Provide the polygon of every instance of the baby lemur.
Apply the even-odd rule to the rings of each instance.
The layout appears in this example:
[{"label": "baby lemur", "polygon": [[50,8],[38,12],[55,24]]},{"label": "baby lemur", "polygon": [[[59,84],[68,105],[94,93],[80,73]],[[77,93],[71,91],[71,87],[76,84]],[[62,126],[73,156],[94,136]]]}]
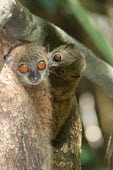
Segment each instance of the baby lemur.
[{"label": "baby lemur", "polygon": [[32,43],[28,43],[17,47],[12,50],[5,58],[7,63],[12,69],[22,83],[24,87],[27,91],[32,100],[36,110],[40,117],[43,127],[47,132],[49,134],[51,139],[55,139],[62,126],[71,112],[76,102],[75,99],[75,91],[85,67],[85,58],[83,54],[79,52],[73,44],[70,44],[61,46],[50,53],[47,53],[47,50],[45,48]]}]

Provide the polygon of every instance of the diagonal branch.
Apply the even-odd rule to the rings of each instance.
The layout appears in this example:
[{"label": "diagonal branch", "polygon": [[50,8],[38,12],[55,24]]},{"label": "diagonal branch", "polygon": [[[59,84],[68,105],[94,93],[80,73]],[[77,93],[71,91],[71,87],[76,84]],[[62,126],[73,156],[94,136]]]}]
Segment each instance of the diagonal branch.
[{"label": "diagonal branch", "polygon": [[[102,87],[106,92],[113,97],[113,68],[108,64],[102,60],[98,58],[88,49],[81,44],[76,40],[70,36],[65,32],[56,26],[32,14],[16,0],[8,0],[7,3],[9,3],[8,7],[9,7],[8,11],[3,20],[0,21],[2,27],[5,24],[5,26],[10,34],[15,37],[33,42],[37,42],[38,44],[43,45],[50,44],[51,49],[52,49],[62,44],[71,43],[75,43],[78,47],[78,49],[84,53],[86,57],[87,67],[86,72],[85,70],[84,76],[88,78],[91,81]],[[1,19],[3,15],[4,17],[4,12],[6,11],[7,7],[5,6],[6,2],[2,0],[1,3],[0,7]]]}]

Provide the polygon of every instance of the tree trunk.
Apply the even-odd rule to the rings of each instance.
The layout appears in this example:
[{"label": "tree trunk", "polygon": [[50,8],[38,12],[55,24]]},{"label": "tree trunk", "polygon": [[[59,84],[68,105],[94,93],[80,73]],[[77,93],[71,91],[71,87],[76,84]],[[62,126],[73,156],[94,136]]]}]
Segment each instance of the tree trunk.
[{"label": "tree trunk", "polygon": [[8,54],[11,49],[18,45],[22,44],[22,42],[21,42],[7,34],[5,29],[0,30],[0,56],[1,54],[0,63],[0,104],[1,102],[0,109],[0,158],[1,162],[0,165],[0,169],[9,170],[20,170],[25,169],[23,170],[29,169],[27,170],[48,169],[52,169],[51,154],[52,150],[50,144],[50,140],[48,139],[46,134],[44,134],[39,118],[32,104],[32,102],[27,93],[24,89],[19,83],[14,74],[7,65],[4,65],[4,62],[3,57]]},{"label": "tree trunk", "polygon": [[44,133],[40,123],[38,115],[37,115],[35,110],[33,107],[32,102],[26,92],[23,88],[19,83],[10,69],[5,65],[4,66],[0,75],[0,101],[1,105],[0,110],[0,161],[1,159],[0,169],[11,170],[20,170],[24,169],[24,170],[51,169],[52,164],[51,161],[51,150],[48,139]]},{"label": "tree trunk", "polygon": [[[0,124],[1,122],[0,131],[0,156],[1,160],[0,169],[9,170],[27,170],[25,169],[32,170],[38,169],[44,170],[48,170],[55,169],[53,170],[62,169],[60,170],[67,169],[73,169],[80,170],[80,166],[81,134],[81,127],[80,116],[78,110],[78,106],[76,106],[76,111],[72,112],[66,123],[61,131],[55,142],[53,142],[53,147],[51,144],[47,134],[43,131],[37,112],[33,107],[32,102],[27,93],[24,89],[19,83],[14,74],[4,63],[3,57],[0,61],[1,66],[0,81],[0,100],[1,104],[0,111]],[[16,39],[8,35],[4,29],[0,32],[1,40],[0,42],[1,48],[0,52],[2,57],[8,53],[11,49],[18,45],[22,43]],[[60,137],[62,136],[65,137],[65,138]]]},{"label": "tree trunk", "polygon": [[54,153],[54,163],[55,161],[54,168],[55,170],[59,169],[64,170],[80,170],[81,168],[80,156],[81,154],[81,145],[82,133],[81,135],[82,129],[80,117],[80,114],[78,106],[76,99],[75,101],[76,105],[74,106],[70,115],[66,121],[55,141],[53,143],[54,148],[55,146]]}]

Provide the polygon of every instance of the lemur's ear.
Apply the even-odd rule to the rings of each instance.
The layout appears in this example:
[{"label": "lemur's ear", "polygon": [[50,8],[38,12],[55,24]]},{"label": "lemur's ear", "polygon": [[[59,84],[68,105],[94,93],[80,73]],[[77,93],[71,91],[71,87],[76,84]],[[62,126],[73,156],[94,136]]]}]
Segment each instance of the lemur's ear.
[{"label": "lemur's ear", "polygon": [[73,49],[75,46],[75,44],[67,44],[65,47],[65,49],[70,48],[68,49]]},{"label": "lemur's ear", "polygon": [[12,55],[8,55],[4,57],[5,60],[8,66],[12,69],[14,65],[15,59],[16,58]]},{"label": "lemur's ear", "polygon": [[48,54],[49,50],[49,43],[45,48],[45,52],[47,52]]}]

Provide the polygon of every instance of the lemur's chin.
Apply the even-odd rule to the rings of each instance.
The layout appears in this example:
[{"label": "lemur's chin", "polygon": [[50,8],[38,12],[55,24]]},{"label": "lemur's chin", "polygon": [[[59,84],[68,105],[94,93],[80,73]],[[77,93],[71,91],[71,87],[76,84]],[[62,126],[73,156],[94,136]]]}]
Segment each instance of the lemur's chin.
[{"label": "lemur's chin", "polygon": [[40,80],[36,81],[33,81],[28,84],[34,85],[37,85],[42,81]]}]

